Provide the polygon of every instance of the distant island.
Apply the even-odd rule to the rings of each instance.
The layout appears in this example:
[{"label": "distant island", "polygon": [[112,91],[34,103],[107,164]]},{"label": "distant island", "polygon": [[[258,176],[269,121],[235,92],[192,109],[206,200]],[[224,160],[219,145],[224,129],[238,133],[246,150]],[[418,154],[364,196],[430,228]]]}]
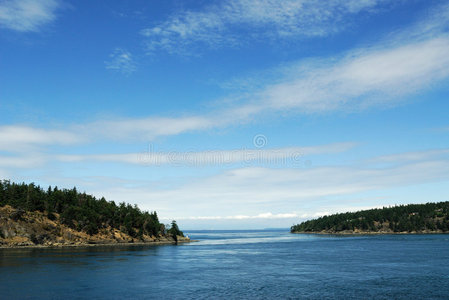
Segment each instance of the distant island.
[{"label": "distant island", "polygon": [[311,233],[334,234],[389,234],[400,233],[404,234],[409,233],[449,233],[449,201],[445,202],[420,204],[401,205],[392,207],[386,207],[379,209],[373,209],[354,212],[340,213],[322,217],[312,220],[306,221],[291,227],[291,233]]},{"label": "distant island", "polygon": [[104,198],[98,199],[91,195],[78,192],[76,188],[70,189],[61,189],[49,187],[46,191],[32,183],[28,184],[23,183],[19,184],[4,180],[0,184],[0,248],[32,246],[37,247],[68,246],[143,244],[171,244],[190,241],[178,227],[175,220],[168,226],[160,223],[156,212],[141,211],[137,206],[124,203],[117,204]]}]

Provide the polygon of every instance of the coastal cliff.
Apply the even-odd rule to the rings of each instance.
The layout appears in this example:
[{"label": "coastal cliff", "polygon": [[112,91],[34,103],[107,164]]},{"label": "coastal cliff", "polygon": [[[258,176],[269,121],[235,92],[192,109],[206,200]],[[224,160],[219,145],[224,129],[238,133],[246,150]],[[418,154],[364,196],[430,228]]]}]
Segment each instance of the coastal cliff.
[{"label": "coastal cliff", "polygon": [[103,198],[98,199],[91,195],[78,192],[76,188],[68,189],[49,188],[45,191],[39,186],[24,183],[18,184],[3,180],[0,184],[0,247],[47,246],[115,245],[128,244],[175,244],[190,241],[178,227],[175,220],[169,225],[160,223],[156,212],[141,211],[136,205],[132,206],[123,202],[117,205],[114,201],[107,201]]},{"label": "coastal cliff", "polygon": [[95,234],[90,235],[82,231],[78,231],[71,228],[60,222],[60,215],[55,213],[54,220],[50,220],[45,213],[37,211],[29,212],[13,208],[8,205],[0,208],[0,248],[23,247],[31,246],[38,247],[84,246],[100,245],[151,244],[172,244],[186,242],[190,242],[189,238],[177,235],[176,239],[171,235],[156,235],[158,236],[143,234],[140,238],[133,237],[124,232],[109,226],[101,229]]},{"label": "coastal cliff", "polygon": [[321,217],[317,219],[306,221],[291,227],[291,233],[298,233],[337,234],[416,234],[439,233],[449,233],[449,201],[446,202],[404,205],[374,209],[355,212],[340,213]]}]

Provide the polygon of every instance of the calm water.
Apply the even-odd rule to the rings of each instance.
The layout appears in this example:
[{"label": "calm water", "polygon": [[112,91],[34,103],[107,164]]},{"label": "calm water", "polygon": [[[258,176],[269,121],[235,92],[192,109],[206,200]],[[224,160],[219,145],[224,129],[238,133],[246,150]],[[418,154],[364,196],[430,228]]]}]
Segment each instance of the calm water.
[{"label": "calm water", "polygon": [[0,299],[35,298],[158,298],[162,299],[211,298],[233,299],[238,298],[346,298],[407,299],[416,298],[449,299],[449,235],[371,236],[342,237],[305,235],[294,235],[281,231],[222,231],[218,232],[191,232],[189,236],[202,241],[186,245],[169,246],[73,249],[65,250],[0,250]]}]

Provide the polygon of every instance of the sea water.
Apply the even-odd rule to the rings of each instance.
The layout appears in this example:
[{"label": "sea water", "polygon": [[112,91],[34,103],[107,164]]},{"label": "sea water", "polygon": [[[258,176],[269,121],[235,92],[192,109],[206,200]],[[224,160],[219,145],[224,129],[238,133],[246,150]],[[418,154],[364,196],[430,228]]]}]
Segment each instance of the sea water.
[{"label": "sea water", "polygon": [[190,299],[341,299],[449,299],[449,235],[391,235],[345,236],[291,234],[286,230],[267,230],[263,231],[193,231],[189,233],[190,237],[200,241],[184,245],[101,247],[57,249],[0,249],[0,299],[44,298],[49,299]]}]

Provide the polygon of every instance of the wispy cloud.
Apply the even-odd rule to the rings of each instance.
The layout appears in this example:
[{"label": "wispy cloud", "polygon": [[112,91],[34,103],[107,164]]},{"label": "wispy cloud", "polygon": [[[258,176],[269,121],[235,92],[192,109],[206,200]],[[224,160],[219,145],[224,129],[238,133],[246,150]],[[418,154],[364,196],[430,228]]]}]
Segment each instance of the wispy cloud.
[{"label": "wispy cloud", "polygon": [[422,26],[414,25],[386,38],[371,46],[355,49],[339,56],[304,60],[290,63],[291,67],[285,68],[279,72],[275,82],[263,80],[256,85],[256,89],[246,91],[236,96],[240,101],[207,114],[187,117],[169,118],[142,118],[144,119],[106,122],[95,128],[113,128],[113,130],[103,130],[117,136],[136,136],[148,138],[227,126],[251,121],[259,114],[264,113],[273,114],[281,112],[312,114],[336,111],[359,111],[373,106],[388,107],[396,105],[405,100],[407,96],[419,94],[436,86],[449,78],[449,36],[447,32],[449,21],[444,16],[449,15],[449,6],[442,6],[430,13],[428,17],[418,22]]},{"label": "wispy cloud", "polygon": [[371,160],[371,162],[382,163],[395,163],[393,164],[402,163],[407,163],[411,161],[420,161],[433,160],[440,159],[445,157],[449,157],[449,149],[432,149],[434,150],[421,151],[393,154],[377,157]]},{"label": "wispy cloud", "polygon": [[[39,153],[29,153],[27,154],[23,154],[19,156],[4,156],[0,155],[0,168],[16,169],[20,168],[19,169],[23,168],[23,169],[39,167],[44,165],[48,162],[48,158],[46,156]],[[0,181],[2,178],[0,176]]]},{"label": "wispy cloud", "polygon": [[295,108],[298,112],[311,113],[344,109],[351,110],[364,108],[374,105],[390,105],[400,100],[404,96],[420,92],[427,89],[449,77],[449,58],[447,54],[449,50],[449,38],[445,33],[440,36],[423,41],[407,43],[399,46],[387,47],[380,49],[359,49],[351,52],[339,59],[333,58],[300,64],[295,68],[291,68],[282,82],[267,87],[263,90],[258,92],[253,104],[239,108],[257,112],[266,109],[282,110]]},{"label": "wispy cloud", "polygon": [[369,0],[365,1],[353,0],[320,1],[304,0],[286,0],[282,1],[264,0],[233,0],[210,5],[201,10],[194,11],[190,10],[174,14],[165,21],[157,25],[143,29],[140,33],[147,38],[147,51],[152,52],[159,50],[164,50],[172,53],[177,52],[185,52],[188,48],[198,43],[211,47],[232,46],[244,44],[250,36],[250,39],[268,38],[272,40],[287,39],[309,36],[325,36],[339,31],[347,25],[349,16],[365,11],[371,11],[381,4],[390,1],[382,0]]},{"label": "wispy cloud", "polygon": [[[443,17],[449,14],[449,6],[441,6],[438,11],[430,13],[427,18],[418,23],[424,27],[412,26],[369,47],[359,48],[336,57],[330,57],[291,63],[292,66],[281,71],[276,82],[262,82],[257,88],[238,95],[239,101],[226,106],[217,105],[215,109],[207,113],[164,117],[159,116],[139,118],[99,120],[91,123],[68,126],[64,130],[28,128],[26,132],[22,130],[16,134],[7,127],[0,128],[0,135],[10,132],[0,143],[0,148],[12,148],[24,143],[15,140],[22,137],[22,141],[27,144],[34,144],[33,139],[39,138],[41,143],[47,143],[49,138],[59,143],[68,137],[72,140],[91,142],[108,140],[117,142],[130,141],[149,142],[159,137],[213,129],[236,125],[251,121],[262,113],[274,115],[287,112],[291,114],[313,114],[336,111],[353,111],[375,106],[388,107],[403,101],[409,95],[415,95],[425,91],[449,79],[449,36],[447,32],[449,19]],[[125,73],[133,70],[133,60],[131,54],[122,49],[116,49],[108,67]],[[378,2],[368,2],[372,5]]]},{"label": "wispy cloud", "polygon": [[[398,153],[393,156],[381,156],[368,159],[361,165],[359,161],[351,163],[315,166],[304,168],[285,168],[249,167],[224,170],[216,174],[181,180],[175,176],[156,180],[140,178],[138,180],[104,177],[89,177],[69,178],[51,173],[52,178],[40,179],[59,186],[76,186],[90,191],[95,195],[119,202],[123,201],[137,204],[144,209],[157,210],[161,218],[171,218],[188,221],[217,221],[271,220],[289,225],[291,220],[315,217],[323,214],[379,206],[379,199],[373,200],[365,196],[372,192],[382,195],[382,204],[387,205],[412,201],[408,199],[397,199],[391,191],[414,187],[418,185],[449,182],[449,154],[448,149],[422,151],[418,157],[415,152]],[[31,154],[20,157],[0,157],[0,174],[14,175],[5,173],[10,168],[28,168],[39,165],[48,157]],[[428,190],[423,189],[422,197],[426,197],[426,201],[438,200],[429,195]],[[326,148],[318,146],[313,152],[322,152]],[[379,165],[379,161],[389,164]]]},{"label": "wispy cloud", "polygon": [[354,147],[357,144],[348,142],[349,143],[337,143],[317,146],[299,147],[290,147],[271,149],[262,149],[246,148],[227,150],[191,151],[187,152],[175,151],[158,152],[151,148],[146,152],[136,153],[114,154],[80,155],[58,155],[53,157],[59,161],[68,162],[92,161],[99,162],[112,162],[136,164],[144,166],[157,166],[161,165],[184,166],[194,167],[215,165],[219,166],[231,164],[242,163],[248,165],[266,165],[301,166],[305,163],[306,156],[344,152]]},{"label": "wispy cloud", "polygon": [[133,56],[130,52],[124,49],[120,48],[116,48],[109,56],[109,60],[105,61],[105,65],[106,69],[108,69],[120,72],[124,74],[128,75],[132,73],[137,70],[136,65]]},{"label": "wispy cloud", "polygon": [[270,212],[267,213],[263,213],[256,215],[245,215],[223,216],[200,216],[173,218],[169,218],[167,219],[186,220],[242,220],[265,219],[287,219],[300,217],[295,213],[284,213],[274,214]]},{"label": "wispy cloud", "polygon": [[[219,216],[200,216],[178,217],[164,217],[160,219],[165,220],[172,220],[174,219],[178,221],[194,220],[195,221],[211,221],[232,220],[236,220],[240,221],[245,220],[265,220],[288,219],[292,219],[293,222],[298,222],[299,219],[311,218],[315,218],[331,214],[331,212],[327,212],[304,213],[291,212],[287,213],[273,213],[269,212],[265,213],[261,213],[256,215],[241,215]],[[370,206],[369,207],[357,208],[357,210],[362,209],[374,208]],[[341,211],[351,211],[347,209]]]},{"label": "wispy cloud", "polygon": [[403,29],[400,31],[392,34],[392,40],[398,40],[414,38],[415,39],[421,39],[424,37],[434,36],[439,34],[442,32],[447,32],[449,29],[449,3],[444,3],[430,8],[426,11],[426,15],[409,28],[405,30]]},{"label": "wispy cloud", "polygon": [[153,117],[130,119],[106,120],[102,120],[89,124],[79,126],[79,129],[83,131],[88,131],[92,134],[110,139],[115,139],[120,140],[124,139],[133,140],[152,140],[160,136],[176,135],[187,131],[202,130],[213,128],[222,123],[209,117],[203,116],[196,116],[186,117],[182,116],[180,117]]},{"label": "wispy cloud", "polygon": [[45,25],[52,22],[56,19],[56,11],[60,6],[60,1],[56,0],[7,0],[0,3],[0,26],[9,29],[21,32],[35,32],[40,30]]},{"label": "wispy cloud", "polygon": [[279,82],[253,92],[250,96],[244,96],[238,104],[201,115],[170,117],[155,117],[115,120],[105,120],[69,127],[64,131],[9,127],[0,128],[0,136],[7,134],[0,144],[0,148],[11,147],[19,143],[18,139],[32,143],[36,138],[44,142],[52,139],[62,142],[68,138],[89,141],[103,140],[124,141],[151,141],[158,137],[174,135],[235,125],[250,121],[262,113],[274,114],[282,112],[311,114],[343,110],[348,111],[358,110],[373,106],[392,106],[403,100],[405,96],[422,92],[449,78],[449,36],[441,34],[436,37],[421,41],[378,49],[360,49],[353,51],[338,59],[332,58],[306,63],[299,62],[287,71]]},{"label": "wispy cloud", "polygon": [[[204,114],[187,116],[163,117],[156,116],[143,118],[104,120],[68,127],[65,131],[68,136],[81,140],[90,141],[106,140],[117,141],[141,141],[148,142],[162,136],[168,136],[236,125],[251,121],[261,113],[274,114],[287,112],[291,114],[313,114],[336,111],[356,111],[375,106],[387,107],[397,105],[409,95],[425,91],[449,78],[449,35],[442,33],[435,37],[399,45],[391,45],[380,48],[365,48],[354,50],[339,58],[328,58],[315,61],[299,62],[287,70],[275,84],[267,83],[265,87],[241,96],[239,103],[224,107],[217,107],[214,111]],[[40,136],[43,140],[47,139],[45,132],[49,131],[51,137],[64,140],[63,133],[56,134],[59,130],[28,129],[36,130],[38,134],[30,137],[31,141]],[[9,147],[15,143],[2,142],[0,147]],[[11,140],[14,141],[22,135],[11,134]]]},{"label": "wispy cloud", "polygon": [[107,130],[117,135],[135,136],[129,132],[139,132],[138,136],[154,137],[227,126],[249,121],[259,114],[266,113],[272,114],[282,112],[310,114],[337,111],[356,111],[375,106],[387,107],[396,105],[409,95],[416,94],[427,90],[447,79],[449,75],[449,35],[440,32],[437,36],[433,34],[425,39],[406,41],[375,47],[357,49],[339,57],[296,62],[278,78],[275,84],[266,83],[265,87],[250,92],[250,96],[242,95],[238,104],[207,115],[166,119],[154,118],[124,121],[125,126],[119,126],[120,122],[105,123],[105,127],[117,126],[117,130]]},{"label": "wispy cloud", "polygon": [[[449,155],[433,157],[434,150],[428,150],[427,159],[417,161],[408,153],[402,153],[403,157],[410,157],[409,161],[401,160],[380,167],[374,158],[361,166],[358,162],[346,165],[330,165],[296,169],[292,168],[277,168],[251,167],[226,170],[214,175],[190,179],[181,183],[175,178],[158,181],[126,182],[118,183],[114,181],[109,185],[104,185],[108,180],[104,178],[90,188],[95,194],[119,201],[131,201],[146,209],[157,209],[161,216],[167,216],[179,218],[219,216],[216,219],[231,216],[261,217],[268,212],[274,214],[294,213],[301,217],[309,217],[324,211],[331,212],[350,209],[356,196],[356,207],[367,207],[379,205],[379,201],[364,200],[365,193],[375,192],[388,195],[387,191],[429,183],[449,182]],[[405,199],[389,198],[381,200],[383,205],[394,204]],[[425,194],[426,201],[439,199],[430,199],[431,195]],[[183,207],[181,211],[176,207]],[[85,186],[81,182],[79,186]]]},{"label": "wispy cloud", "polygon": [[68,145],[81,142],[83,138],[75,133],[65,130],[46,129],[23,126],[0,126],[0,151],[25,152],[36,148],[36,147],[48,145]]}]

